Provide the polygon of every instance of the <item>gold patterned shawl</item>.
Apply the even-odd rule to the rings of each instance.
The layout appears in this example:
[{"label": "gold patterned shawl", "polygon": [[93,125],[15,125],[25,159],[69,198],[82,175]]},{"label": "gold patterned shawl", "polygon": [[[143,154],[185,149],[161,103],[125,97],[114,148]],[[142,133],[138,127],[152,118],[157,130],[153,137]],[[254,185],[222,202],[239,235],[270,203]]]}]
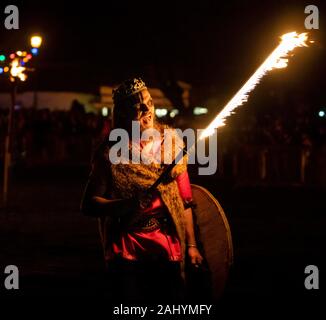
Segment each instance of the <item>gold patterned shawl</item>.
[{"label": "gold patterned shawl", "polygon": [[[162,173],[164,171],[165,165],[153,163],[149,164],[131,164],[133,163],[121,164],[110,164],[111,169],[112,185],[114,196],[118,198],[128,199],[136,196],[140,193],[146,192],[154,183]],[[178,163],[171,172],[169,180],[161,183],[157,189],[171,217],[181,244],[181,247],[183,260],[181,264],[181,274],[184,279],[184,270],[186,243],[185,238],[184,207],[175,178],[183,172],[187,170],[187,158],[184,156],[182,163]],[[183,146],[183,141],[174,130],[169,132],[174,136],[171,138],[172,146],[168,145],[169,150],[164,151],[172,154],[172,160],[176,154]],[[159,129],[163,135],[163,129],[167,129],[167,127],[160,126]],[[163,159],[164,147],[161,145],[162,160]]]}]

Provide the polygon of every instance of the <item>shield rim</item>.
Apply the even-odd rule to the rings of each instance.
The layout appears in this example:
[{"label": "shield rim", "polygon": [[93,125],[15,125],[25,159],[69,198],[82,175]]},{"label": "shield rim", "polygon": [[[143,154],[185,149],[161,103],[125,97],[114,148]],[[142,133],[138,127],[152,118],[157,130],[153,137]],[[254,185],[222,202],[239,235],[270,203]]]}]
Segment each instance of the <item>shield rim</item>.
[{"label": "shield rim", "polygon": [[229,267],[233,265],[234,261],[234,256],[233,245],[231,229],[228,220],[224,211],[222,207],[216,198],[205,188],[199,185],[195,184],[191,184],[191,187],[195,187],[198,188],[206,193],[207,195],[213,202],[217,207],[222,218],[224,225],[226,229],[227,239],[229,249],[228,252],[228,263]]}]

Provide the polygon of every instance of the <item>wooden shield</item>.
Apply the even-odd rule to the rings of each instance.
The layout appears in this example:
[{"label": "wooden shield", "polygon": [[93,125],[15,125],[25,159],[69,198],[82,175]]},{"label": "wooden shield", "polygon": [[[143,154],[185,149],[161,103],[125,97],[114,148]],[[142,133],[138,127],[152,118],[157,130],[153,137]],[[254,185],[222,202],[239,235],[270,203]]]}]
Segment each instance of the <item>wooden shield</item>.
[{"label": "wooden shield", "polygon": [[221,297],[227,281],[230,267],[233,262],[233,248],[230,228],[224,212],[221,206],[211,193],[204,188],[200,186],[192,184],[192,188],[193,198],[197,206],[193,211],[196,237],[198,247],[205,260],[200,268],[194,268],[188,262],[186,265],[186,272],[189,297],[195,300],[206,299],[216,301]]}]

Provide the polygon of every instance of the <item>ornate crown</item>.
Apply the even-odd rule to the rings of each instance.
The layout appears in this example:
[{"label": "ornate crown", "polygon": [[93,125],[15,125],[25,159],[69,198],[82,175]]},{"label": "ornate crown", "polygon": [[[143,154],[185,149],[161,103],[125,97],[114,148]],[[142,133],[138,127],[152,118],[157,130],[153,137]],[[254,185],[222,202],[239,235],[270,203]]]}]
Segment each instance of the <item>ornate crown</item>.
[{"label": "ornate crown", "polygon": [[114,102],[120,101],[128,97],[145,89],[147,89],[146,85],[142,79],[140,78],[134,78],[132,79],[128,79],[121,83],[117,89],[113,89],[112,92],[112,97]]}]

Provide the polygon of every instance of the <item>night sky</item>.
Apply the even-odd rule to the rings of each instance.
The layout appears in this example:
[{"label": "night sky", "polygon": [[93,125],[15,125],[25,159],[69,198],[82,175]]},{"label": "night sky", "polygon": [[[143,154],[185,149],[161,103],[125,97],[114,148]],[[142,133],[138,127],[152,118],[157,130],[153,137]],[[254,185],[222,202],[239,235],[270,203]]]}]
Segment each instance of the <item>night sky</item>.
[{"label": "night sky", "polygon": [[[70,4],[66,2],[54,1],[39,3],[31,1],[9,2],[18,6],[20,11],[20,29],[16,31],[8,31],[3,27],[5,2],[1,4],[2,22],[0,29],[0,48],[5,51],[21,49],[28,44],[29,35],[37,31],[43,36],[44,41],[40,56],[35,60],[37,71],[21,89],[58,90],[71,90],[97,93],[100,85],[105,84],[111,85],[131,76],[140,75],[152,86],[157,86],[172,93],[176,80],[182,80],[194,85],[193,98],[196,103],[204,103],[212,96],[218,96],[222,102],[246,80],[278,43],[278,36],[290,31],[304,32],[304,8],[307,3],[298,1],[273,1],[269,4],[262,1],[227,1],[223,4],[219,1],[178,2],[174,1],[103,1]],[[320,30],[310,33],[317,42],[310,50],[298,50],[287,71],[278,77],[284,81],[284,75],[287,82],[295,81],[295,85],[303,87],[308,91],[316,90],[316,83],[320,86],[325,72],[325,51],[322,13],[324,12],[320,4],[315,1],[307,4],[318,5],[320,12]],[[9,89],[7,83],[1,78],[0,83],[1,92]]]}]

